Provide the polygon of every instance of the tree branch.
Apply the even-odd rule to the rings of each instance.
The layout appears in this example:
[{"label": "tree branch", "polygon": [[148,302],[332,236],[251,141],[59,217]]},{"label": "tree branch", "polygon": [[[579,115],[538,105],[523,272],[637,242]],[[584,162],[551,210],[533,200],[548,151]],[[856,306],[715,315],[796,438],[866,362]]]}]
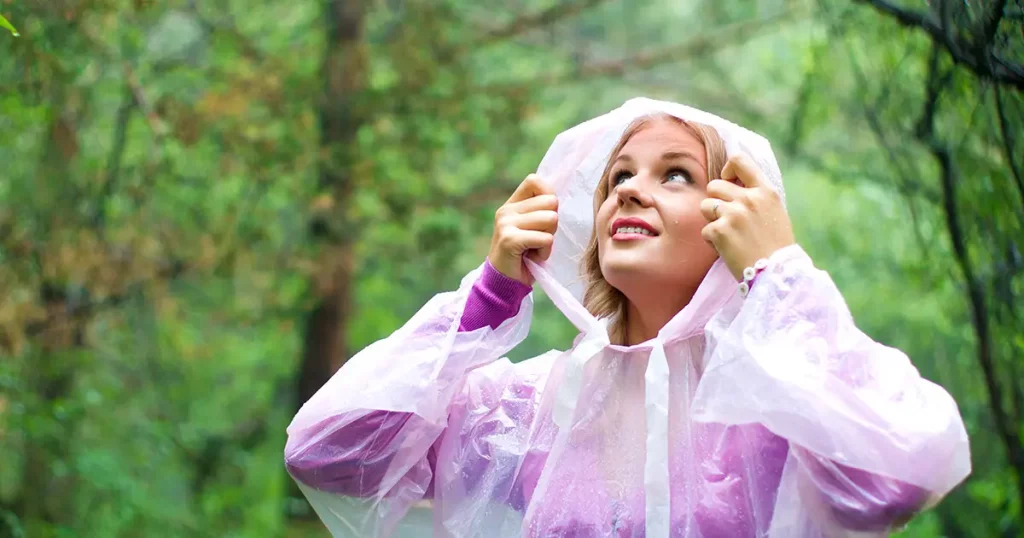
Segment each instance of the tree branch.
[{"label": "tree branch", "polygon": [[[101,299],[89,299],[88,294],[88,289],[79,289],[77,295],[81,295],[82,300],[73,300],[65,301],[66,307],[64,311],[49,314],[46,318],[27,325],[25,329],[25,335],[30,338],[42,337],[54,322],[63,321],[71,322],[83,320],[104,309],[115,307],[122,304],[143,288],[145,284],[157,279],[175,279],[184,274],[186,270],[185,264],[179,261],[170,261],[165,266],[153,279],[144,279],[126,284],[120,293],[110,295]],[[66,295],[65,289],[55,289],[44,283],[41,290],[41,294],[57,294]]]},{"label": "tree branch", "polygon": [[1016,145],[1002,102],[1002,94],[1000,88],[996,85],[995,92],[995,100],[998,122],[1009,167],[1014,178],[1022,204],[1022,210],[1024,210],[1024,179],[1020,168],[1016,160]]},{"label": "tree branch", "polygon": [[[890,17],[902,26],[923,30],[930,36],[934,44],[943,48],[950,54],[956,64],[962,65],[983,78],[1024,90],[1024,67],[1005,60],[997,56],[993,50],[991,39],[972,46],[963,43],[946,30],[943,23],[937,20],[928,12],[907,9],[895,5],[885,0],[855,0],[856,2],[869,5],[879,12]],[[998,20],[992,30],[993,34],[998,25]],[[988,28],[982,32],[989,32]]]},{"label": "tree branch", "polygon": [[940,76],[939,56],[937,48],[933,47],[929,60],[929,79],[927,85],[923,110],[915,128],[915,132],[918,138],[925,141],[933,139],[935,117],[940,101],[941,93],[948,85],[952,76],[952,70],[944,71]]},{"label": "tree branch", "polygon": [[101,231],[105,218],[106,202],[112,195],[118,182],[123,157],[127,142],[127,128],[135,102],[134,93],[130,86],[126,85],[122,102],[118,110],[114,128],[114,139],[108,159],[106,178],[104,182],[99,196],[95,203],[96,205],[92,221],[93,226]]},{"label": "tree branch", "polygon": [[[713,89],[705,89],[690,85],[684,87],[686,92],[701,91],[706,100],[717,99],[720,103],[712,109],[719,109],[734,108],[745,117],[745,121],[758,124],[762,123],[770,116],[774,116],[776,111],[767,109],[756,104],[756,100],[750,99],[750,95],[737,89],[741,86],[736,81],[735,73],[723,68],[720,62],[710,57],[701,68],[706,70],[716,82]],[[676,87],[680,87],[677,79],[667,81]]]},{"label": "tree branch", "polygon": [[442,48],[437,51],[438,67],[444,69],[449,67],[478,50],[518,36],[532,30],[536,30],[551,26],[561,21],[578,15],[609,0],[569,0],[563,3],[559,3],[537,12],[533,12],[520,15],[507,24],[499,28],[487,31],[465,42]]},{"label": "tree branch", "polygon": [[1024,448],[1017,433],[1017,425],[1013,424],[1004,407],[1003,388],[997,376],[989,318],[989,311],[983,287],[975,272],[970,256],[957,205],[957,185],[961,182],[951,150],[935,134],[935,115],[936,103],[949,82],[949,73],[943,73],[939,64],[939,44],[934,44],[930,60],[926,92],[930,100],[926,103],[915,133],[918,140],[930,150],[940,167],[944,214],[957,263],[961,270],[967,287],[973,325],[977,341],[977,355],[989,397],[989,404],[998,434],[1016,471],[1017,486],[1020,503],[1024,507]]},{"label": "tree branch", "polygon": [[1000,23],[1003,19],[1005,14],[1006,0],[995,0],[990,11],[986,15],[981,32],[982,36],[981,42],[975,45],[984,47],[985,44],[992,43],[996,35]]},{"label": "tree branch", "polygon": [[215,477],[229,448],[233,448],[239,451],[248,452],[254,449],[265,440],[268,430],[266,420],[257,420],[253,419],[242,423],[230,432],[211,435],[205,438],[198,449],[190,448],[174,435],[170,437],[171,442],[177,447],[193,469],[193,474],[191,482],[191,493],[195,499],[200,498],[208,485]]},{"label": "tree branch", "polygon": [[[586,64],[573,71],[545,73],[531,79],[479,86],[476,91],[493,92],[511,92],[520,91],[533,87],[542,87],[619,76],[632,72],[645,70],[684,59],[689,56],[708,55],[735,46],[740,45],[770,30],[778,30],[778,23],[793,16],[798,10],[787,10],[773,16],[743,21],[715,29],[683,43],[641,52],[630,57]],[[726,40],[721,36],[733,36]]]},{"label": "tree branch", "polygon": [[221,20],[213,20],[202,15],[197,2],[189,2],[189,11],[198,23],[209,34],[218,33],[229,37],[240,46],[242,56],[258,63],[266,62],[271,57],[266,53],[236,25],[230,13]]},{"label": "tree branch", "polygon": [[153,109],[144,89],[136,73],[130,64],[125,61],[123,68],[125,80],[132,95],[135,103],[144,114],[147,122],[159,140],[166,136],[169,130],[165,123]]},{"label": "tree branch", "polygon": [[[924,193],[926,199],[934,203],[938,204],[938,197],[933,195],[913,179],[916,175],[900,157],[896,152],[882,124],[878,111],[888,99],[894,80],[893,76],[883,88],[875,104],[865,104],[863,112],[866,120],[879,145],[883,148],[896,171],[899,178],[895,183],[896,190],[907,200],[909,210],[911,215],[912,227],[923,257],[927,257],[931,251],[921,231],[920,219],[914,197],[914,193]],[[846,47],[854,73],[863,92],[867,93],[869,86],[863,69],[850,48]],[[899,65],[906,60],[905,56]]]},{"label": "tree branch", "polygon": [[609,0],[571,0],[563,3],[559,3],[538,12],[523,14],[501,28],[486,33],[479,38],[470,42],[464,49],[470,51],[507,39],[520,35],[525,32],[550,26],[564,19],[578,15],[585,11],[608,1]]}]

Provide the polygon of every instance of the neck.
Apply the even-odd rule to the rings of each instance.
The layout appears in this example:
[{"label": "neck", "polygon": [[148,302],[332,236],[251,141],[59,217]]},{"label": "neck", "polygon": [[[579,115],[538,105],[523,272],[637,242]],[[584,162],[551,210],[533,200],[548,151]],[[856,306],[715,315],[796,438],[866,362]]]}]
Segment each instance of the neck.
[{"label": "neck", "polygon": [[633,298],[627,297],[627,306],[625,314],[625,335],[626,345],[635,345],[654,338],[663,327],[688,304],[694,295],[694,291],[689,291],[673,296],[666,294],[655,294],[644,297]]}]

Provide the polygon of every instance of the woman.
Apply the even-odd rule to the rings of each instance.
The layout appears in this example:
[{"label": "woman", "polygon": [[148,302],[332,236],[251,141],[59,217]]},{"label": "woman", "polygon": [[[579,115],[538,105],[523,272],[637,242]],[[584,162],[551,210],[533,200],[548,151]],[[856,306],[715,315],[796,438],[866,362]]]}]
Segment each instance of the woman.
[{"label": "woman", "polygon": [[[837,289],[794,242],[775,159],[765,139],[712,115],[677,104],[637,99],[560,135],[539,167],[498,211],[488,260],[453,293],[437,295],[405,327],[355,356],[299,412],[289,429],[286,465],[334,536],[394,536],[415,516],[411,507],[431,502],[434,537],[795,537],[884,535],[940,499],[970,472],[967,438],[955,404],[943,389],[921,378],[903,354],[874,342],[857,330]],[[532,305],[529,295],[534,279],[582,332],[569,352],[554,351],[515,365],[499,358],[527,335]],[[409,536],[431,535],[421,527]]]}]

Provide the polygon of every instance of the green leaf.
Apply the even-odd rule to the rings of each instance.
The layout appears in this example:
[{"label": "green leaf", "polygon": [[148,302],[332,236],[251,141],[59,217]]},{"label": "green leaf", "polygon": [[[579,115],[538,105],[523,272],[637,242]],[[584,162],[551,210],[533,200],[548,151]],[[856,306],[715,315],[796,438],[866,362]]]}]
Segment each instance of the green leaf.
[{"label": "green leaf", "polygon": [[0,15],[0,26],[9,30],[16,37],[20,35],[14,26],[2,15]]}]

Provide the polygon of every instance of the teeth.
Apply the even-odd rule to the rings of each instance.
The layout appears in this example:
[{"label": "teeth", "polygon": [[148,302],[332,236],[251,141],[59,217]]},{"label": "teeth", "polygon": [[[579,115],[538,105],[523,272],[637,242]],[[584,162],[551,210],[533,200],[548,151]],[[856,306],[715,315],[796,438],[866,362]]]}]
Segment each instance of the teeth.
[{"label": "teeth", "polygon": [[616,229],[616,233],[633,233],[651,236],[653,235],[651,232],[644,228],[639,227],[623,226]]}]

